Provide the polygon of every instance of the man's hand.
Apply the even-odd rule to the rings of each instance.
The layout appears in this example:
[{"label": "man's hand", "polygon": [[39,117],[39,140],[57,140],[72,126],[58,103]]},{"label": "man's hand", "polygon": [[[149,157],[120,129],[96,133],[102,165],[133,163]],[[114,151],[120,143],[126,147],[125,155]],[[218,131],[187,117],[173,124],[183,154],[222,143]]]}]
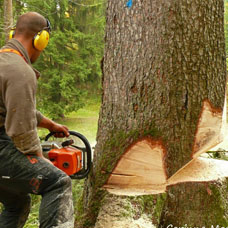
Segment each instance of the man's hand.
[{"label": "man's hand", "polygon": [[42,127],[47,129],[51,132],[56,132],[55,137],[68,137],[70,135],[67,127],[63,125],[57,123],[51,120],[46,117],[43,117],[38,126],[38,127]]},{"label": "man's hand", "polygon": [[66,137],[68,137],[70,135],[67,127],[63,125],[59,124],[58,124],[54,122],[53,126],[51,130],[49,129],[51,132],[55,132],[57,133],[53,136],[61,138]]}]

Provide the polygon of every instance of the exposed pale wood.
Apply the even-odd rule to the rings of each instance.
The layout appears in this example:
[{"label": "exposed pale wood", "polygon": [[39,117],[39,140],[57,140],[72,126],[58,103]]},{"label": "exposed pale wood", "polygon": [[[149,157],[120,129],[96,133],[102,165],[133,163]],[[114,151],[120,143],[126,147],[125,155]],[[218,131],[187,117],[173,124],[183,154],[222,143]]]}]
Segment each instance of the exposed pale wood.
[{"label": "exposed pale wood", "polygon": [[142,192],[147,194],[164,192],[164,185],[167,179],[163,165],[164,148],[159,141],[152,140],[148,138],[140,141],[128,149],[128,150],[121,158],[118,163],[116,167],[111,174],[107,183],[104,187],[111,190],[112,189],[118,190],[120,194],[122,190],[126,189],[125,195],[127,193],[137,194]]},{"label": "exposed pale wood", "polygon": [[222,149],[223,150],[227,150],[228,146],[228,133],[227,116],[227,97],[226,95],[225,99],[223,111],[222,121],[221,136],[223,139],[223,141],[215,146],[216,147],[211,148],[210,151],[217,151]]},{"label": "exposed pale wood", "polygon": [[[181,169],[175,174],[167,180],[164,184],[160,185],[152,185],[148,182],[147,184],[143,185],[133,186],[133,184],[129,185],[125,185],[124,181],[129,179],[129,177],[120,176],[122,181],[123,181],[123,185],[114,185],[110,184],[104,186],[110,193],[120,195],[140,195],[153,194],[157,194],[165,192],[167,187],[174,185],[178,183],[191,182],[204,182],[217,181],[220,179],[228,178],[228,161],[205,158],[199,157],[194,159]],[[134,181],[134,177],[132,177],[132,181]]]},{"label": "exposed pale wood", "polygon": [[213,108],[209,101],[205,100],[203,104],[201,115],[198,122],[198,128],[196,133],[194,145],[193,150],[193,156],[196,157],[214,147],[218,144],[222,142],[223,139],[222,134],[222,122],[223,124],[222,118],[223,114],[221,109],[217,109]]},{"label": "exposed pale wood", "polygon": [[190,162],[184,167],[171,177],[168,180],[167,185],[173,185],[178,183],[189,182],[205,182],[214,181],[220,179],[227,178],[228,176],[228,161],[205,158],[198,157],[200,158],[198,158],[194,159]]}]

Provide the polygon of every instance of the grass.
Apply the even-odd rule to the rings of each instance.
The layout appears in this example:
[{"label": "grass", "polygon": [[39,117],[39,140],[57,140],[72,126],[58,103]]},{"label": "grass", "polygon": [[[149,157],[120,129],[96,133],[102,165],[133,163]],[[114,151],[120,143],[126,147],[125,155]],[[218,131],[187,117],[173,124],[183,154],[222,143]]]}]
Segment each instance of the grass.
[{"label": "grass", "polygon": [[76,118],[74,117],[81,118],[98,118],[99,114],[100,104],[100,99],[96,97],[93,97],[89,100],[87,100],[85,105],[81,110],[80,108],[77,112],[73,112],[68,115],[67,118]]}]

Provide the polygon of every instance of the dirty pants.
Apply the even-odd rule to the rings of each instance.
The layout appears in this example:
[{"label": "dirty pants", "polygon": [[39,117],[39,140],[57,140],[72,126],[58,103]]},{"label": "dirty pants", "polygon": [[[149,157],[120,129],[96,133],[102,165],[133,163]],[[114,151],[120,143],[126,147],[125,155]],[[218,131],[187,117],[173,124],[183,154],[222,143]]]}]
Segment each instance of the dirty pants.
[{"label": "dirty pants", "polygon": [[0,129],[0,201],[5,206],[0,216],[0,228],[22,228],[26,222],[30,209],[30,193],[43,196],[42,197],[39,214],[40,228],[73,228],[73,213],[73,207],[71,183],[71,179],[63,172],[39,157],[31,155],[25,155],[16,149],[12,141],[5,133],[4,129]]}]

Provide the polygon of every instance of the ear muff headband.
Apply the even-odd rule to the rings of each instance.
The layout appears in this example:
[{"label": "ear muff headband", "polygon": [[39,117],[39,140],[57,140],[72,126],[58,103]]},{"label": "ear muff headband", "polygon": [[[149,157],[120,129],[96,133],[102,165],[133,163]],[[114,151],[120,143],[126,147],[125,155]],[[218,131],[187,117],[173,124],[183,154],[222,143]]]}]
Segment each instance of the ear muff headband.
[{"label": "ear muff headband", "polygon": [[38,34],[36,34],[33,40],[33,44],[34,48],[40,51],[44,50],[48,44],[50,36],[48,31],[44,30],[41,30]]}]

